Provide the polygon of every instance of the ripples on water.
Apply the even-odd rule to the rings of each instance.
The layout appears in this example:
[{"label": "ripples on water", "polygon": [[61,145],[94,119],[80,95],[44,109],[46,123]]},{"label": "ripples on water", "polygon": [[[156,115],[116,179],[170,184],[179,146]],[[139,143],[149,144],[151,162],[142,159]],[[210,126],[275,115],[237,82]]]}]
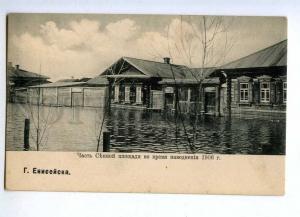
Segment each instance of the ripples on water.
[{"label": "ripples on water", "polygon": [[[177,120],[177,124],[172,116],[165,115],[161,113],[122,109],[117,109],[113,108],[110,113],[105,119],[103,130],[110,131],[111,135],[111,152],[142,152],[165,153],[190,153],[193,151],[197,153],[245,154],[285,154],[285,120],[281,119],[276,120],[268,118],[251,118],[253,119],[204,116],[199,117],[197,126],[195,126],[195,118],[191,117],[187,117]],[[40,124],[46,128],[40,150],[47,151],[96,151],[97,145],[97,139],[103,118],[103,109],[90,108],[46,107],[40,107],[41,120],[47,120],[47,124]],[[31,139],[30,137],[31,150],[35,150],[36,131],[34,126],[37,122],[36,120],[37,108],[33,106],[29,107],[23,104],[8,104],[6,150],[23,150],[23,135],[24,121],[25,117],[30,117],[31,121]]]}]

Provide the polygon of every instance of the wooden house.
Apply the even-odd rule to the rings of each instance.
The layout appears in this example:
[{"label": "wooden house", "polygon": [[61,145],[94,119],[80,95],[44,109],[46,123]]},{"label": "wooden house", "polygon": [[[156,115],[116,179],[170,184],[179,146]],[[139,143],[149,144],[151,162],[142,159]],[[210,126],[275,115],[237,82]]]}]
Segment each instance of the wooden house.
[{"label": "wooden house", "polygon": [[193,68],[189,68],[183,65],[178,65],[170,63],[170,58],[164,58],[163,62],[159,62],[127,57],[122,57],[102,73],[99,75],[108,78],[110,85],[112,102],[114,106],[141,108],[155,110],[174,110],[176,102],[180,105],[179,109],[181,113],[195,112],[196,109],[201,110],[201,103],[197,104],[196,102],[200,83],[212,84],[212,81],[219,83],[219,78],[210,79],[204,79],[207,75],[213,71],[213,68],[203,69]]},{"label": "wooden house", "polygon": [[270,115],[285,116],[287,97],[287,39],[278,43],[249,55],[224,65],[215,70],[209,77],[213,78],[218,77],[221,82],[219,87],[220,91],[220,103],[219,113],[222,115],[229,115],[233,114],[242,115]]}]

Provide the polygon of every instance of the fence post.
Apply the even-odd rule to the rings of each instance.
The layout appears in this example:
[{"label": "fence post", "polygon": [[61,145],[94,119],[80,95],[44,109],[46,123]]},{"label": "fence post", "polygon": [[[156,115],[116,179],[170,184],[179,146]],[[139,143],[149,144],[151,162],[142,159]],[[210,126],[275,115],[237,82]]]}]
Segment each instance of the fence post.
[{"label": "fence post", "polygon": [[110,132],[103,132],[103,152],[110,152]]},{"label": "fence post", "polygon": [[30,119],[25,119],[24,132],[24,151],[28,151],[30,147],[29,141],[30,125]]},{"label": "fence post", "polygon": [[231,86],[232,84],[231,79],[229,76],[226,81],[227,85],[227,110],[229,117],[231,114],[231,104],[232,100],[231,93]]}]

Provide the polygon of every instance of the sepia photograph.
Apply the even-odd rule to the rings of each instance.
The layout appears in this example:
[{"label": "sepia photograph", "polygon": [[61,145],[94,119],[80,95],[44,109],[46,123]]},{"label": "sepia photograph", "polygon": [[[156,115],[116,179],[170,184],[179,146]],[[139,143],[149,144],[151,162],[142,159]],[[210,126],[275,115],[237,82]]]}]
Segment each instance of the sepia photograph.
[{"label": "sepia photograph", "polygon": [[179,0],[150,1],[94,0],[81,1],[51,0],[1,0],[0,5],[2,37],[0,60],[2,96],[2,139],[0,167],[2,174],[0,196],[0,213],[7,217],[66,216],[151,217],[168,216],[176,217],[217,216],[271,217],[296,216],[300,213],[299,199],[300,191],[298,130],[300,102],[297,96],[300,81],[299,40],[300,5],[292,0],[265,1]]},{"label": "sepia photograph", "polygon": [[285,155],[286,108],[287,98],[287,19],[282,17],[211,16],[145,15],[68,14],[15,14],[7,15],[7,72],[6,151],[113,152],[125,152],[205,154],[274,155]]}]

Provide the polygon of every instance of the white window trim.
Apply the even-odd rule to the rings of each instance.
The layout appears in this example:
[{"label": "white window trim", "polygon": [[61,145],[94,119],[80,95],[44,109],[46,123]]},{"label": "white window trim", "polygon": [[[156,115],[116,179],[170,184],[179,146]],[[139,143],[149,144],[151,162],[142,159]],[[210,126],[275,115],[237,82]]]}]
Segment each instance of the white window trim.
[{"label": "white window trim", "polygon": [[[249,102],[249,83],[247,82],[240,82],[240,92],[239,90],[240,94],[239,92],[240,96],[240,102]],[[242,92],[244,92],[244,98],[245,96],[246,91],[247,93],[247,99],[242,99],[241,94],[242,96]],[[242,88],[241,86],[246,84],[247,86],[247,88]]]},{"label": "white window trim", "polygon": [[[270,87],[270,82],[264,81],[260,83],[260,102],[265,103],[270,103],[271,95],[270,96],[271,92]],[[268,88],[263,88],[263,86],[262,88],[263,84],[267,84],[268,86]],[[266,95],[267,91],[269,94],[269,98],[267,101],[266,97],[267,93]],[[265,96],[263,100],[262,93],[262,92],[266,93],[264,94]]]}]

